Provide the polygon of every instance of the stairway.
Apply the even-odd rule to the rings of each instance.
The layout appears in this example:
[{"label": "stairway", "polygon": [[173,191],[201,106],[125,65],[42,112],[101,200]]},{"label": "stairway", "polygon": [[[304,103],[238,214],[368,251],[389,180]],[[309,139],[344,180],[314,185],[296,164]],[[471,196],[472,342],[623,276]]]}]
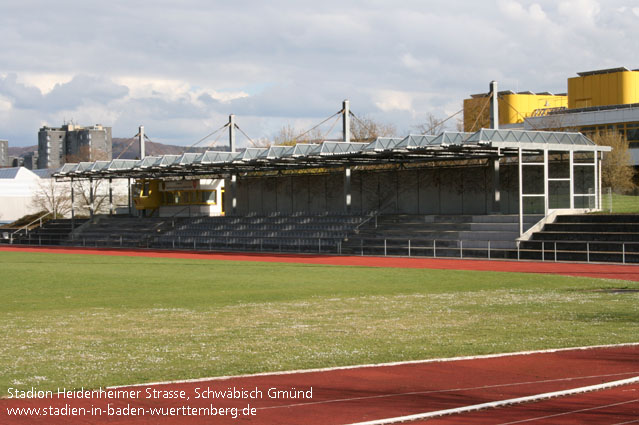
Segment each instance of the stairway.
[{"label": "stairway", "polygon": [[588,215],[559,215],[553,223],[547,223],[542,230],[534,233],[529,240],[521,243],[521,258],[527,259],[569,261],[614,262],[639,263],[639,214],[590,214]]},{"label": "stairway", "polygon": [[[88,221],[87,219],[75,219],[73,223],[71,219],[55,219],[44,222],[42,226],[33,229],[28,232],[21,231],[13,235],[12,240],[12,244],[37,245],[60,245],[67,239],[73,230]],[[4,239],[3,242],[9,243],[9,239]]]}]

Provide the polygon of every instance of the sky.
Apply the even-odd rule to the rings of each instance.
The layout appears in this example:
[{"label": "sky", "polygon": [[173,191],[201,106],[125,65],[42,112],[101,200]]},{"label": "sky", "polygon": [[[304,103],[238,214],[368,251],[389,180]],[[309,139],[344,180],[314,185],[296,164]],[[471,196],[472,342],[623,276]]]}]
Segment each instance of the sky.
[{"label": "sky", "polygon": [[[152,141],[188,146],[224,125],[232,112],[240,128],[254,141],[272,139],[285,125],[304,131],[340,110],[343,99],[349,99],[354,114],[394,126],[399,137],[416,131],[417,126],[426,122],[429,114],[443,119],[457,112],[469,94],[487,92],[490,80],[498,80],[499,90],[566,92],[566,80],[581,71],[618,67],[639,68],[639,1],[601,0],[478,0],[474,1],[438,0],[263,1],[253,0],[110,1],[74,0],[0,0],[0,139],[7,139],[11,147],[37,144],[37,132],[42,125],[57,126],[71,122],[80,125],[102,124],[113,128],[113,137],[132,137],[141,124]],[[228,144],[225,134],[205,140],[200,146]],[[248,139],[238,135],[238,147],[250,145]],[[319,130],[328,134],[332,120]]]}]

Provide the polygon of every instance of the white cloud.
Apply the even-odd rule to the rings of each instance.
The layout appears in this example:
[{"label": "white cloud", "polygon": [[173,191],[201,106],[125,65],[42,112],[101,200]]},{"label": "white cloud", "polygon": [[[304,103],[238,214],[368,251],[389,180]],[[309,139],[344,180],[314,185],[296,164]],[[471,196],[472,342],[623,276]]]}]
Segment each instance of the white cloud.
[{"label": "white cloud", "polygon": [[558,10],[562,17],[577,24],[590,26],[594,25],[595,21],[601,10],[601,8],[598,2],[594,0],[565,0],[558,3]]},{"label": "white cloud", "polygon": [[384,112],[395,110],[413,112],[412,104],[413,100],[413,95],[412,93],[389,90],[380,90],[373,97],[376,106]]}]

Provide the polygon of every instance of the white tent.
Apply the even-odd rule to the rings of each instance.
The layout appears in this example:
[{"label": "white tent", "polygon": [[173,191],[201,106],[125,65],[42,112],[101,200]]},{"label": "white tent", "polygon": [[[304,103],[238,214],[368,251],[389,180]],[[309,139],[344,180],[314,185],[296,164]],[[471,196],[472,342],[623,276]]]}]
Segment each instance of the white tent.
[{"label": "white tent", "polygon": [[51,170],[39,170],[47,173],[36,173],[24,167],[16,167],[14,168],[0,168],[0,222],[10,222],[26,215],[37,212],[32,204],[32,200],[41,183],[42,179],[50,178]]}]

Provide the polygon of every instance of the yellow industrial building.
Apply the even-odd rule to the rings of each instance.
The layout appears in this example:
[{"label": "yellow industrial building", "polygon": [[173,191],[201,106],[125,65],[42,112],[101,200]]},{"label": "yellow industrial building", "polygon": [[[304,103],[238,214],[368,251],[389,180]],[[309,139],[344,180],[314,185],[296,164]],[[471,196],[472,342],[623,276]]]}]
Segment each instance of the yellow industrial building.
[{"label": "yellow industrial building", "polygon": [[[562,130],[579,131],[588,135],[605,130],[617,130],[627,138],[634,165],[639,165],[639,70],[631,70],[623,67],[610,69],[582,72],[567,80],[567,93],[554,94],[546,92],[541,93],[502,91],[498,93],[499,128],[541,130]],[[484,127],[488,127],[489,117],[489,93],[475,94],[464,100],[464,131],[472,132]]]}]

